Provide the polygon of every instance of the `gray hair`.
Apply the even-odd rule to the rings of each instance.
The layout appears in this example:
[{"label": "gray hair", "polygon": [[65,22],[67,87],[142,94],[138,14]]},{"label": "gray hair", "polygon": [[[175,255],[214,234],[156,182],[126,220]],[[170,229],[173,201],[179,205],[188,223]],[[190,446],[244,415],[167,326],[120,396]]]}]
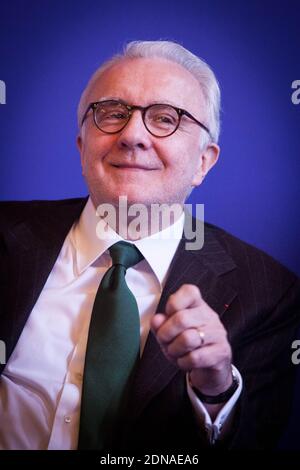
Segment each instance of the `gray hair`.
[{"label": "gray hair", "polygon": [[[78,123],[80,128],[82,116],[85,110],[87,96],[90,90],[103,72],[116,63],[126,59],[147,58],[160,58],[172,61],[180,65],[191,73],[195,77],[199,84],[205,100],[207,108],[207,125],[210,130],[212,140],[217,143],[220,131],[220,88],[214,73],[205,61],[192,53],[179,44],[171,41],[133,41],[124,46],[123,53],[114,55],[112,58],[105,62],[95,71],[82,94],[80,100],[78,107]],[[210,140],[208,134],[206,143]]]}]

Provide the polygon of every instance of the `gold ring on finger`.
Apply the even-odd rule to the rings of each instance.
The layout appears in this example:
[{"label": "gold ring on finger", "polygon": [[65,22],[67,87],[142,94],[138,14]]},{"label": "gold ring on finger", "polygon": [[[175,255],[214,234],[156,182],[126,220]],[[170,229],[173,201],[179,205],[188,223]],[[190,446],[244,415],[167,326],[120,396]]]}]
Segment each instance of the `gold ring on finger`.
[{"label": "gold ring on finger", "polygon": [[198,328],[196,329],[200,339],[200,345],[197,347],[202,347],[204,345],[205,341],[205,335],[204,331],[200,328]]}]

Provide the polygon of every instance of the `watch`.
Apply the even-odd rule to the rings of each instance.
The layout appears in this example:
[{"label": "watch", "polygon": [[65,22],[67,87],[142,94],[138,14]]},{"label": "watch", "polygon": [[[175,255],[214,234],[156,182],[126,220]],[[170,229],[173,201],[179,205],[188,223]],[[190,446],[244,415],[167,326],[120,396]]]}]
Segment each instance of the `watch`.
[{"label": "watch", "polygon": [[194,387],[192,385],[192,388],[197,397],[204,403],[211,404],[219,404],[224,403],[229,400],[234,393],[237,389],[239,384],[238,378],[233,374],[232,375],[232,383],[228,389],[221,393],[217,395],[213,396],[204,394]]}]

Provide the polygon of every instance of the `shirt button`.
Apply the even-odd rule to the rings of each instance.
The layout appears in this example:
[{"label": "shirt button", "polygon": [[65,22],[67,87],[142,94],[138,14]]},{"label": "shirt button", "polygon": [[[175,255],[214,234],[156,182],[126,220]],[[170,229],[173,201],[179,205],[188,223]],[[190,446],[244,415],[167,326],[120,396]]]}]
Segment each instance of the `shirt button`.
[{"label": "shirt button", "polygon": [[71,417],[69,416],[65,416],[64,419],[65,423],[69,424],[71,421]]}]

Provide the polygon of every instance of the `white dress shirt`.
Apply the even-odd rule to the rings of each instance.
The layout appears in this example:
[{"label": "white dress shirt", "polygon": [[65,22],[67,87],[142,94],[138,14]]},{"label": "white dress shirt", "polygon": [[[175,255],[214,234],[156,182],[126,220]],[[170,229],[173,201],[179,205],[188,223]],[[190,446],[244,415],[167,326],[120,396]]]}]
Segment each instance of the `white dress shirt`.
[{"label": "white dress shirt", "polygon": [[[74,224],[66,238],[55,264],[39,297],[28,319],[17,344],[0,378],[0,449],[77,449],[81,394],[85,354],[89,324],[94,300],[100,281],[111,264],[108,248],[122,238],[109,227],[102,240],[98,237],[102,230],[93,205],[89,198],[78,222]],[[128,286],[135,295],[140,315],[141,349],[142,353],[149,331],[151,318],[155,312],[164,286],[170,265],[182,235],[184,222],[184,214],[172,227],[152,236],[134,242],[144,256],[144,260],[127,270],[126,279]],[[222,434],[223,423],[227,420],[240,394],[242,386],[241,376],[235,368],[239,381],[239,388],[219,413],[213,424],[202,402],[196,397],[187,380],[188,393],[200,426],[205,426],[211,443]]]}]

